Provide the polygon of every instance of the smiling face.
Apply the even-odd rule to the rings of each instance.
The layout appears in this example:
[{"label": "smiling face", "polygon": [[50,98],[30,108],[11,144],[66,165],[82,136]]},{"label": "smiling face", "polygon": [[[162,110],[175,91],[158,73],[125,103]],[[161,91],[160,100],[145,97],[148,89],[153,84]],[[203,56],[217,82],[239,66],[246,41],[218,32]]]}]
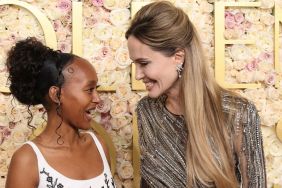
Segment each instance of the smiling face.
[{"label": "smiling face", "polygon": [[136,66],[136,80],[142,80],[144,83],[148,92],[149,97],[155,98],[160,96],[161,94],[170,92],[170,90],[175,89],[175,87],[180,85],[175,83],[179,81],[178,76],[176,69],[176,64],[183,62],[183,57],[179,58],[176,53],[170,57],[165,56],[162,52],[152,50],[149,46],[144,44],[137,39],[133,36],[128,37],[128,46],[130,58],[132,59]]},{"label": "smiling face", "polygon": [[96,72],[93,66],[87,61],[81,58],[76,57],[71,64],[64,68],[63,73],[65,81],[62,87],[61,91],[60,102],[61,100],[62,114],[63,118],[66,123],[77,128],[86,129],[90,128],[90,123],[92,119],[91,116],[91,111],[95,109],[97,105],[100,101],[96,88],[98,80]]}]

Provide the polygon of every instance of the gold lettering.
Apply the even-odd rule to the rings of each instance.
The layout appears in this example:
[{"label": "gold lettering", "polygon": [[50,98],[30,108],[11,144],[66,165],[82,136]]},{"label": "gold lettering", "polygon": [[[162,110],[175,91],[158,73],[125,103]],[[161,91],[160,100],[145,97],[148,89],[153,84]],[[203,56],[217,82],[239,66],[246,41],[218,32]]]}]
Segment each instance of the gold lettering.
[{"label": "gold lettering", "polygon": [[[279,6],[275,6],[275,24],[274,41],[274,58],[275,56],[274,63],[275,71],[281,73],[281,68],[279,60],[280,56],[279,58],[279,31],[280,33],[279,29],[280,23],[282,20],[282,10]],[[280,80],[276,80],[276,86],[278,87],[277,83],[278,84]]]},{"label": "gold lettering", "polygon": [[82,21],[82,2],[80,2],[72,1],[72,34],[73,32],[72,41],[72,53],[78,55],[78,56],[82,56],[82,26],[83,28]]},{"label": "gold lettering", "polygon": [[215,16],[215,76],[216,80],[222,87],[229,88],[256,88],[260,87],[260,84],[234,84],[226,83],[225,80],[225,56],[224,58],[225,52],[225,45],[228,44],[254,44],[254,41],[246,40],[225,40],[224,35],[224,29],[225,29],[224,25],[225,21],[224,18],[225,7],[258,7],[260,6],[260,2],[215,2],[215,8],[214,12]]},{"label": "gold lettering", "polygon": [[[57,43],[56,36],[55,32],[51,23],[45,15],[35,7],[25,2],[20,1],[16,0],[0,0],[0,6],[3,5],[15,5],[26,9],[32,14],[33,14],[40,24],[44,34],[45,38],[46,45],[56,50],[57,48]],[[10,89],[4,86],[0,86],[0,92],[6,93],[10,93]]]},{"label": "gold lettering", "polygon": [[280,119],[278,123],[276,125],[276,133],[278,138],[282,143],[282,119]]}]

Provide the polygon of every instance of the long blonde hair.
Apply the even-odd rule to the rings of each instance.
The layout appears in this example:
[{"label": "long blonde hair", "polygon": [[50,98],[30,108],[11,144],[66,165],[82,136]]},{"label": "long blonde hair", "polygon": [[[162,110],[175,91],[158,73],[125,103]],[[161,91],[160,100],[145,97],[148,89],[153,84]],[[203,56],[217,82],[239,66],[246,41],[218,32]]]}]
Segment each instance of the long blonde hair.
[{"label": "long blonde hair", "polygon": [[177,8],[169,2],[163,1],[159,2],[155,2],[145,6],[138,11],[133,19],[129,28],[126,33],[126,38],[132,35],[145,44],[151,47],[153,50],[162,52],[166,56],[173,56],[178,49],[185,49],[185,58],[184,67],[181,80],[181,96],[183,100],[184,116],[188,132],[188,136],[186,149],[187,179],[187,187],[192,187],[201,184],[207,187],[230,188],[234,188],[238,187],[238,183],[235,173],[235,165],[233,159],[232,146],[227,127],[227,119],[223,114],[221,98],[222,92],[227,92],[216,83],[208,68],[200,42],[195,29],[188,17],[181,8]]}]

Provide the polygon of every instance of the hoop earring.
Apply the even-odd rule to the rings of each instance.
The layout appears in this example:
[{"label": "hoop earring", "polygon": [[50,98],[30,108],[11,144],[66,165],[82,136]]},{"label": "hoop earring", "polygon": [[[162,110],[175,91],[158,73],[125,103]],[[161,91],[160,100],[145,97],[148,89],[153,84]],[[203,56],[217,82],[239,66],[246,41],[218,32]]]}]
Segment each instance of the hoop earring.
[{"label": "hoop earring", "polygon": [[176,66],[176,70],[178,74],[178,78],[181,78],[182,74],[181,76],[181,73],[183,69],[183,63],[178,64]]}]

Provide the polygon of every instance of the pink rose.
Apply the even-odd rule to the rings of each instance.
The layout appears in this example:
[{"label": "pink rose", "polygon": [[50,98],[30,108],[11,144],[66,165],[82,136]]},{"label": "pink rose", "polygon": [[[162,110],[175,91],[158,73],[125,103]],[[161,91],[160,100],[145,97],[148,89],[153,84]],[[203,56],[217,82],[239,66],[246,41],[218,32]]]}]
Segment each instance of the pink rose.
[{"label": "pink rose", "polygon": [[246,65],[246,69],[249,71],[253,71],[257,69],[258,68],[259,60],[256,58],[253,59],[253,60]]},{"label": "pink rose", "polygon": [[250,29],[252,25],[252,23],[246,20],[243,22],[243,27],[246,29]]},{"label": "pink rose", "polygon": [[103,0],[92,0],[92,4],[95,6],[101,7],[102,5],[103,7]]},{"label": "pink rose", "polygon": [[96,107],[96,111],[102,113],[106,113],[110,111],[111,105],[111,100],[110,102],[109,98],[106,98],[102,99],[98,105]]},{"label": "pink rose", "polygon": [[273,60],[273,54],[266,52],[262,52],[259,56],[258,58],[263,61],[268,61],[272,62]]},{"label": "pink rose", "polygon": [[236,22],[235,19],[234,15],[230,12],[226,11],[228,12],[225,12],[225,28],[231,29],[234,28]]},{"label": "pink rose", "polygon": [[267,74],[265,79],[265,83],[268,85],[274,85],[275,83],[275,74],[273,73],[269,73],[271,74]]},{"label": "pink rose", "polygon": [[237,24],[241,24],[245,19],[243,13],[241,12],[237,12],[234,16],[235,20]]},{"label": "pink rose", "polygon": [[71,1],[69,0],[60,0],[57,5],[56,7],[57,7],[61,10],[65,12],[69,12],[71,9]]}]

